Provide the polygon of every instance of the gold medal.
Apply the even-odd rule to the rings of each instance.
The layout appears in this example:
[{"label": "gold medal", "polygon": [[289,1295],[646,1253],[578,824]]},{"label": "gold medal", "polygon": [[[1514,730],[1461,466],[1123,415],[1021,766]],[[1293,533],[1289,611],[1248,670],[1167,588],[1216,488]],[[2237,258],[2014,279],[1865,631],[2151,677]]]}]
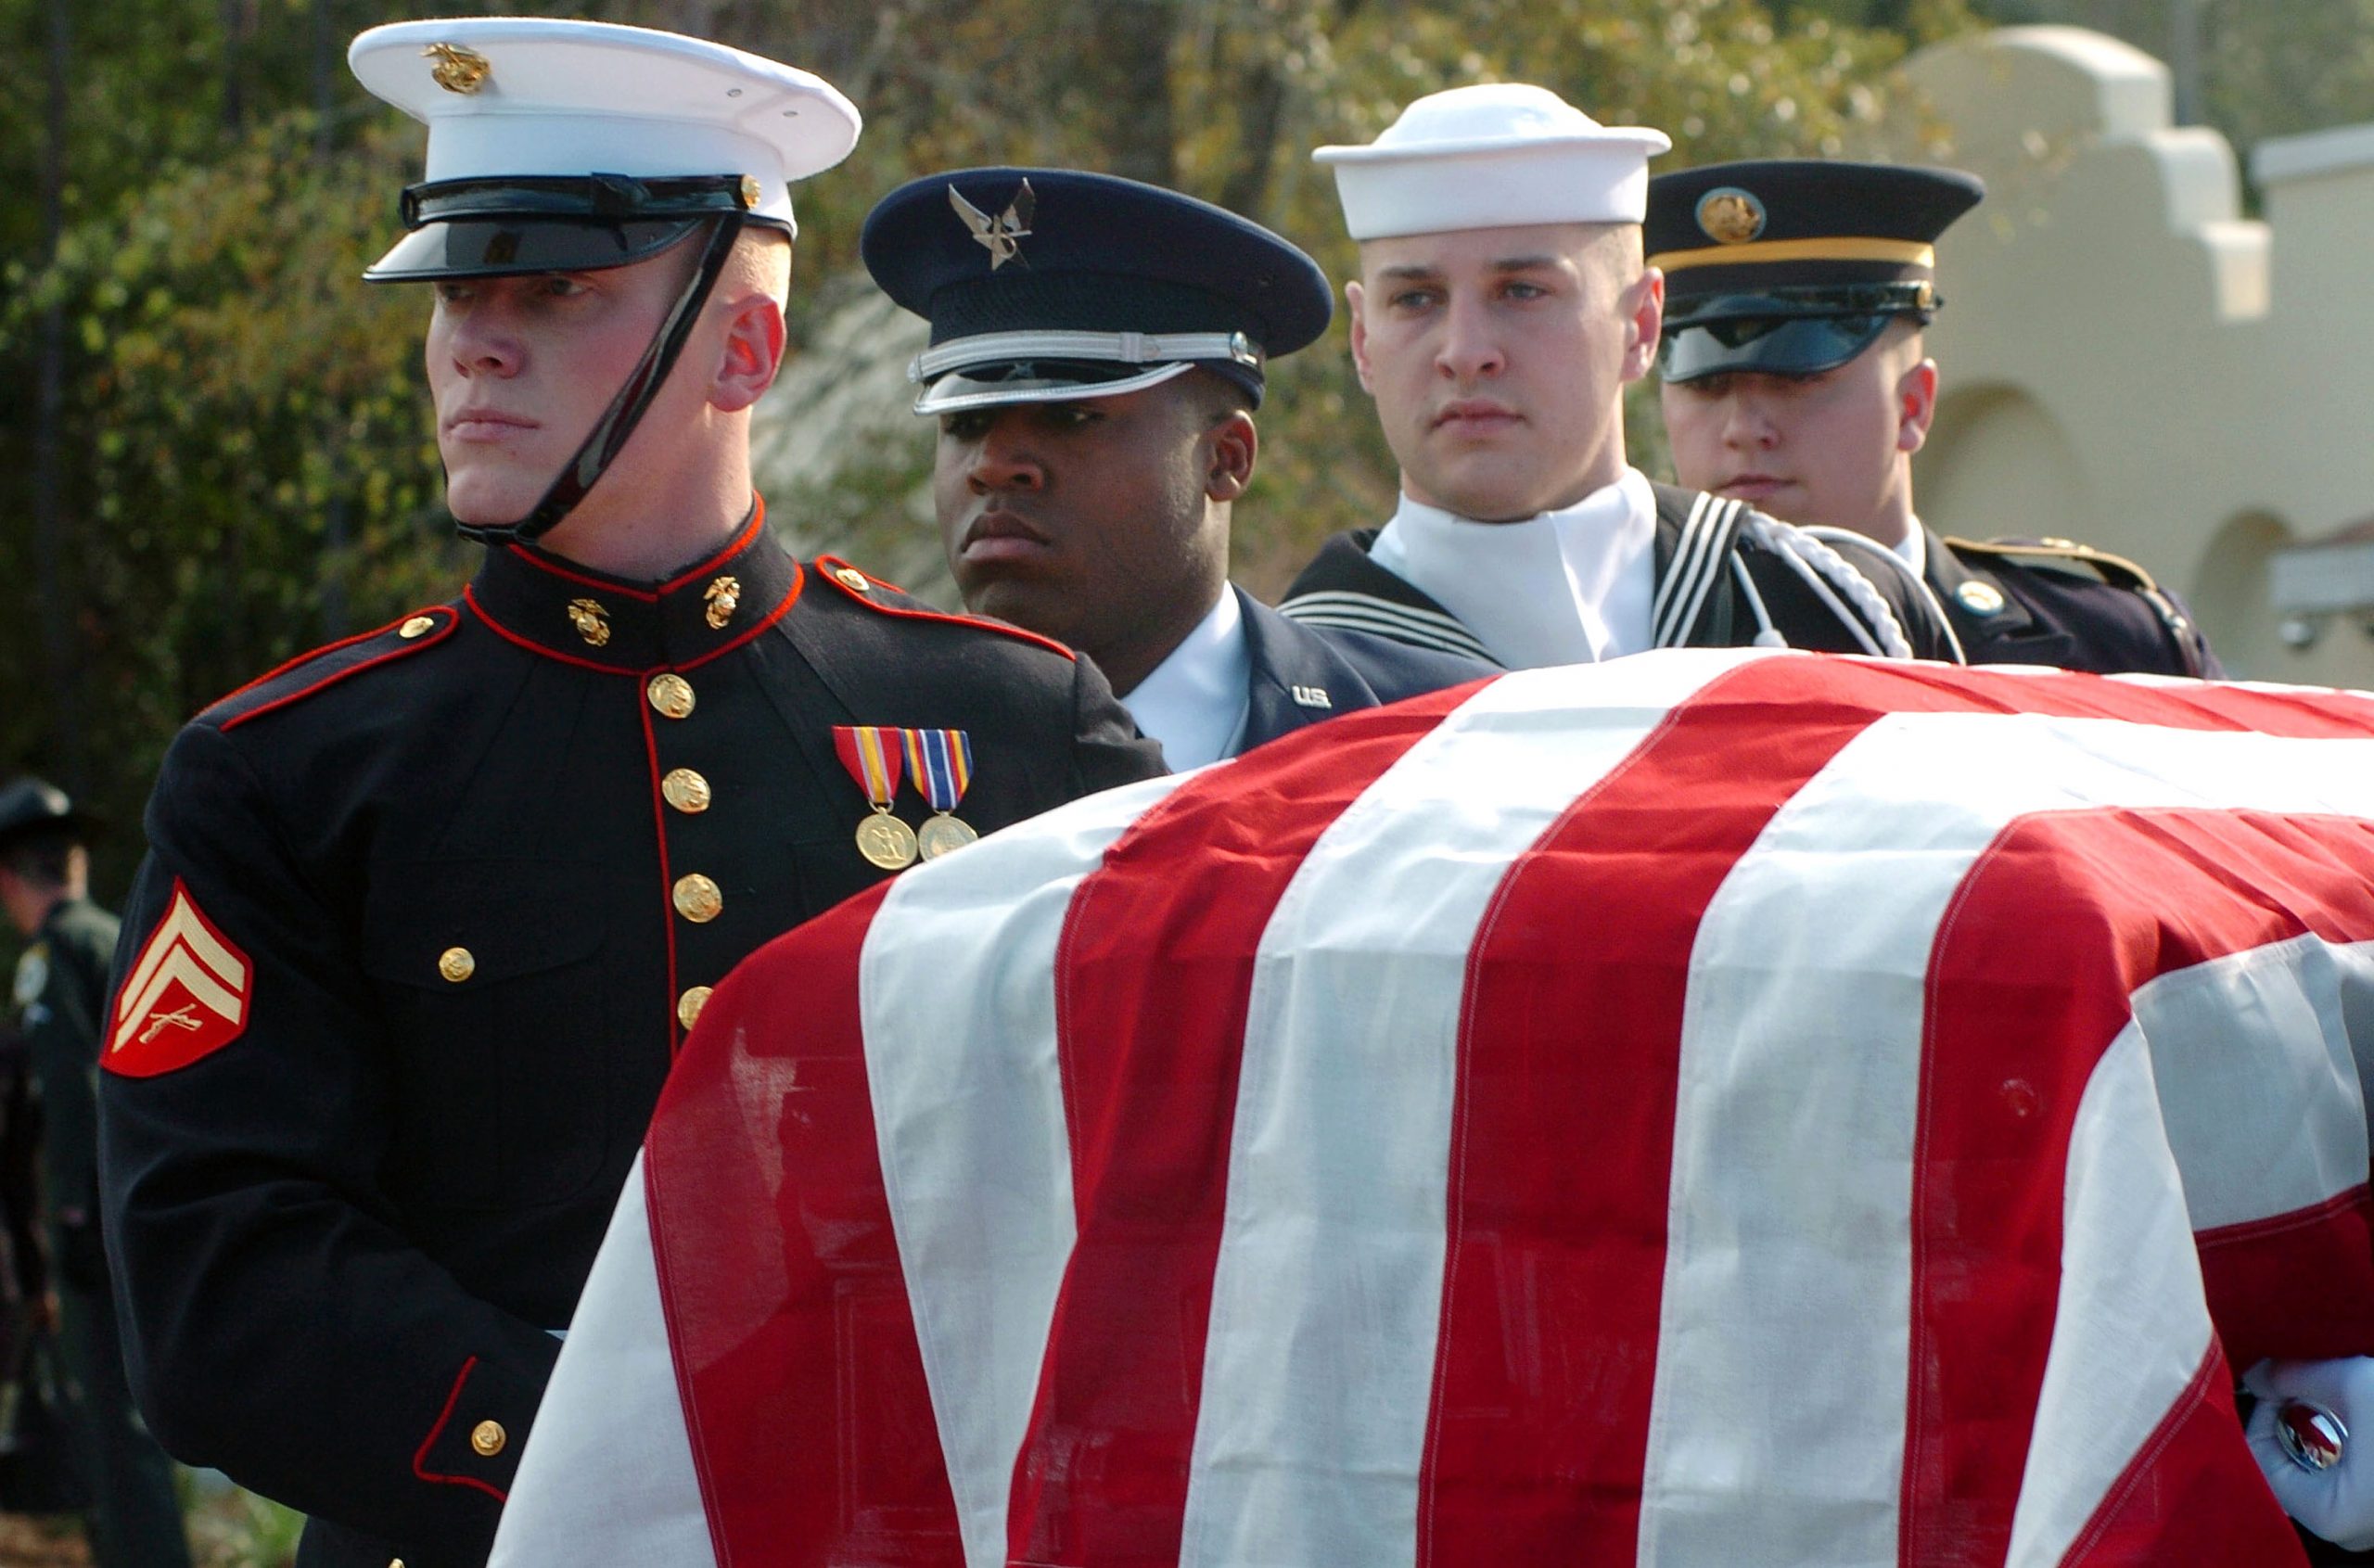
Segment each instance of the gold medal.
[{"label": "gold medal", "polygon": [[977,840],[976,832],[951,813],[963,798],[972,778],[973,755],[968,735],[963,731],[940,729],[908,729],[900,732],[910,773],[936,813],[917,831],[921,856],[933,860]]},{"label": "gold medal", "polygon": [[836,726],[834,732],[836,749],[846,770],[862,789],[874,813],[860,822],[854,836],[862,857],[877,868],[896,872],[912,864],[919,858],[915,832],[891,812],[905,759],[896,733],[877,726]]},{"label": "gold medal", "polygon": [[913,863],[919,854],[917,835],[905,822],[886,809],[870,816],[859,824],[855,836],[857,846],[863,858],[875,866],[887,871],[899,871]]},{"label": "gold medal", "polygon": [[978,835],[969,825],[952,815],[941,814],[928,819],[916,833],[915,837],[922,859],[935,860],[975,842]]}]

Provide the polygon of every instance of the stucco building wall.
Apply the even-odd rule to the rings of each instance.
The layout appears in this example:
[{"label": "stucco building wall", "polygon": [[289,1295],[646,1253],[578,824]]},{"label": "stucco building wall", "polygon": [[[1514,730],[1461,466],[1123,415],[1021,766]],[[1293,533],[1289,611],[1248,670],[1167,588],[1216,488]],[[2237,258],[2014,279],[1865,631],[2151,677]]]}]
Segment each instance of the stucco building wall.
[{"label": "stucco building wall", "polygon": [[[1887,132],[1894,156],[1967,168],[1988,180],[1989,198],[1939,245],[1940,287],[1947,304],[1929,338],[1944,383],[1935,431],[1914,468],[1921,514],[1944,533],[2068,536],[2135,557],[2185,595],[2235,670],[2258,679],[2374,686],[2374,593],[2302,617],[2301,581],[2340,582],[2335,552],[2366,552],[2374,591],[2374,544],[2333,543],[2317,561],[2286,554],[2374,515],[2374,293],[2365,287],[2367,236],[2374,236],[2374,126],[2263,144],[2253,170],[2266,197],[2264,222],[2240,216],[2240,174],[2231,148],[2215,132],[2171,125],[2169,75],[2158,61],[2113,39],[2074,28],[2003,29],[1923,52],[1906,66],[1914,94],[1895,108]],[[2287,618],[2319,633],[2306,647],[2284,634]]]}]

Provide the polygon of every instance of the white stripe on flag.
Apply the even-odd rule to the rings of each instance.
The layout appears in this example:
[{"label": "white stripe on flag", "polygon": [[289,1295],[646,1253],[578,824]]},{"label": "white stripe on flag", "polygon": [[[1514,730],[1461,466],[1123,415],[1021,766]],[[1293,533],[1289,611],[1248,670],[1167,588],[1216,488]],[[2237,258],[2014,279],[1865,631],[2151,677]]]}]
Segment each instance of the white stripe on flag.
[{"label": "white stripe on flag", "polygon": [[545,1400],[538,1413],[494,1544],[490,1568],[576,1568],[590,1562],[636,1562],[683,1568],[715,1562],[708,1522],[693,1464],[669,1334],[661,1307],[646,1210],[643,1156],[638,1153],[585,1287],[577,1328],[564,1344]]},{"label": "white stripe on flag", "polygon": [[[2109,806],[2374,814],[2374,742],[2291,739],[2017,714],[1895,714],[1873,723],[1788,801],[1727,878],[1700,927],[1683,1028],[1659,1358],[1647,1446],[1639,1562],[1646,1566],[1743,1562],[1892,1564],[1897,1562],[1910,1281],[1910,1207],[1927,962],[1944,911],[1981,850],[2016,816]],[[1843,975],[1841,953],[1862,956]]]},{"label": "white stripe on flag", "polygon": [[1056,1294],[1076,1235],[1072,1171],[1057,1046],[1053,975],[1056,950],[1074,889],[1131,823],[1182,781],[1174,776],[1107,792],[997,835],[993,853],[960,853],[909,873],[894,885],[871,921],[861,959],[860,991],[868,1077],[887,1202],[968,1563],[982,1568],[1005,1563],[1013,1466],[1031,1413]]},{"label": "white stripe on flag", "polygon": [[2007,1556],[2007,1568],[2056,1568],[2194,1379],[2214,1334],[2193,1251],[2183,1187],[2160,1121],[2151,1063],[2141,1031],[2131,1024],[2105,1053],[2088,1082],[2071,1132],[2064,1192],[2061,1268],[2055,1322]]},{"label": "white stripe on flag", "polygon": [[1741,661],[1738,656],[1631,661],[1584,670],[1592,703],[1581,711],[1576,669],[1512,673],[1480,691],[1414,746],[1330,826],[1298,869],[1265,930],[1251,991],[1180,1563],[1357,1563],[1371,1568],[1414,1562],[1420,1468],[1430,1409],[1442,1280],[1449,1141],[1465,968],[1489,900],[1514,860],[1688,695]]},{"label": "white stripe on flag", "polygon": [[2369,1151],[2358,1068],[2344,1016],[2374,1017],[2374,944],[2332,945],[2305,934],[2288,941],[2163,976],[2139,991],[2134,1001],[2161,1090],[2161,1116],[2191,1201],[2191,1228],[2204,1230],[2310,1207],[2367,1180]]}]

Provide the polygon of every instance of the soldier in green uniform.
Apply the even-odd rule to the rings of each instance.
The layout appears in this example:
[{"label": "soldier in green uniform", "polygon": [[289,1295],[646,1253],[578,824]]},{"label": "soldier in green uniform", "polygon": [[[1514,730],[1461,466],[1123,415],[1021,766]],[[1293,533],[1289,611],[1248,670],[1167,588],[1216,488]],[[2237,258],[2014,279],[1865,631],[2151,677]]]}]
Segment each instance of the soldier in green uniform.
[{"label": "soldier in green uniform", "polygon": [[119,920],[89,899],[83,823],[63,791],[29,775],[0,787],[0,906],[27,943],[16,970],[12,993],[15,1018],[28,1042],[42,1106],[42,1231],[55,1298],[64,1426],[89,1499],[88,1529],[98,1568],[185,1568],[189,1562],[169,1460],[140,1422],[128,1389],[98,1224],[96,1084],[99,1037]]}]

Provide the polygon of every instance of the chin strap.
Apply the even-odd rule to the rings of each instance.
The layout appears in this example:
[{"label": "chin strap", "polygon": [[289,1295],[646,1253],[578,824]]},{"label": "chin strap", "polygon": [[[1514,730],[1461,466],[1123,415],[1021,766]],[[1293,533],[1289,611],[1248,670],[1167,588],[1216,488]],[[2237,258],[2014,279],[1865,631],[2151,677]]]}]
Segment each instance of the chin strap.
[{"label": "chin strap", "polygon": [[658,330],[606,409],[531,512],[517,522],[485,525],[456,522],[457,531],[465,538],[494,545],[532,542],[561,522],[591,490],[626,443],[667,378],[689,337],[745,224],[741,215],[728,213],[710,220],[707,242],[697,264]]}]

